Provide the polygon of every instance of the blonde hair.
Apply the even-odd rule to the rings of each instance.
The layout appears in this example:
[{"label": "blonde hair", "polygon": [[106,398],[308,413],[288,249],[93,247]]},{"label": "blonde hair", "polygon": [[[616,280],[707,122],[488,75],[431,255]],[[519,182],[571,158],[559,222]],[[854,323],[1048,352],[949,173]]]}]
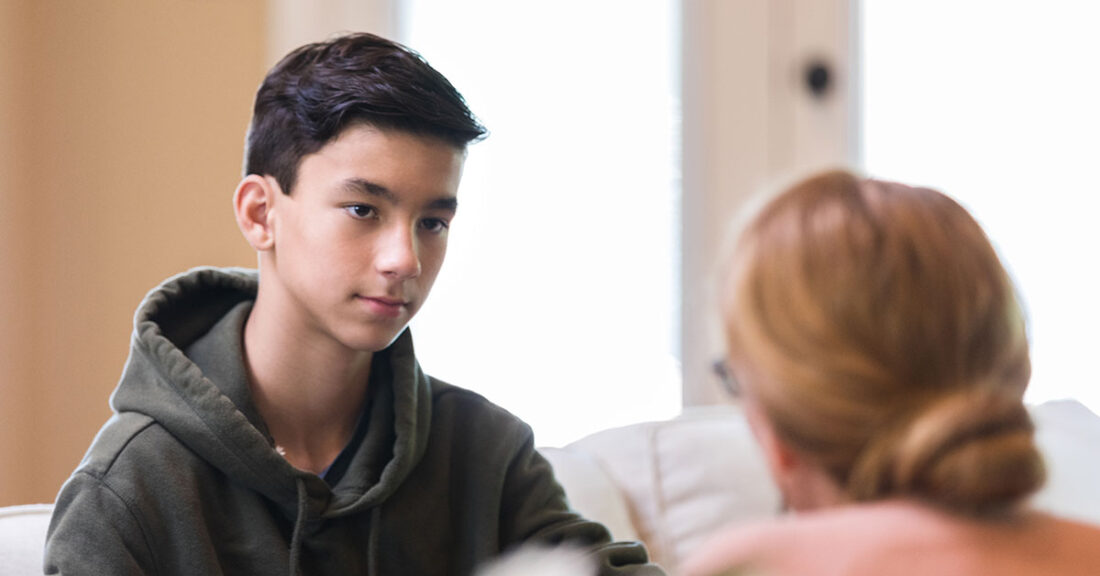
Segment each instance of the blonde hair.
[{"label": "blonde hair", "polygon": [[1008,509],[1039,488],[1045,478],[1041,458],[1033,440],[1033,427],[1022,399],[1031,372],[1024,319],[1012,283],[980,226],[957,202],[934,190],[862,178],[844,171],[831,171],[803,180],[766,204],[742,231],[730,262],[722,297],[730,361],[781,439],[822,466],[852,500],[863,501],[902,496],[916,497],[963,512],[978,514]]}]

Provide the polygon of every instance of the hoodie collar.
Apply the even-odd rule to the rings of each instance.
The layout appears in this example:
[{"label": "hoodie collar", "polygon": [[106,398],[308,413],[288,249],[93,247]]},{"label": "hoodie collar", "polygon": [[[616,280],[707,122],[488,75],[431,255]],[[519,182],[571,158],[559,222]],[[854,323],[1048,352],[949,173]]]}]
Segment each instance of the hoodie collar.
[{"label": "hoodie collar", "polygon": [[295,469],[277,453],[248,391],[241,341],[242,330],[260,279],[254,270],[201,268],[171,278],[148,294],[136,314],[130,356],[111,403],[116,412],[135,411],[150,416],[208,463],[224,471],[228,476],[273,500],[288,517],[303,521],[302,511],[315,518],[338,516],[378,505],[393,493],[425,453],[431,415],[430,382],[417,363],[408,329],[388,348],[391,382],[371,382],[375,396],[370,409],[367,435],[352,458],[344,478],[332,489],[315,475]]}]

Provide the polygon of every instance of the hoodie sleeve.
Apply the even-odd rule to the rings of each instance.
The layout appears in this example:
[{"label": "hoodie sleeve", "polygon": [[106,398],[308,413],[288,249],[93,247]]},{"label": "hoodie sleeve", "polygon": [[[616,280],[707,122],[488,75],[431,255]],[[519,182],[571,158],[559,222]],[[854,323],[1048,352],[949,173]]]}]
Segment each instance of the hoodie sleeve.
[{"label": "hoodie sleeve", "polygon": [[518,450],[509,468],[504,489],[501,527],[503,537],[512,545],[540,543],[554,546],[561,545],[578,546],[592,551],[600,576],[660,576],[665,573],[659,566],[649,563],[646,548],[639,542],[612,542],[609,531],[601,524],[583,518],[569,508],[563,489],[554,477],[552,466],[535,448],[533,436],[529,434]]},{"label": "hoodie sleeve", "polygon": [[155,574],[150,547],[138,522],[123,499],[99,478],[85,472],[77,472],[66,484],[58,497],[48,532],[45,552],[44,573],[48,575],[62,575],[69,576],[110,574],[116,576],[147,575]]}]

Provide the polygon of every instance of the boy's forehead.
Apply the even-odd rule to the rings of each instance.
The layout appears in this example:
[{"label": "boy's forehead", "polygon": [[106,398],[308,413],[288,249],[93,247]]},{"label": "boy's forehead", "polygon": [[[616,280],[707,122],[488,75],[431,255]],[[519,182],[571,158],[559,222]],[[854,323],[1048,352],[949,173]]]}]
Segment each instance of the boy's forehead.
[{"label": "boy's forehead", "polygon": [[369,124],[359,123],[345,130],[314,153],[303,157],[299,166],[299,182],[307,181],[341,193],[360,195],[396,203],[404,196],[415,196],[422,201],[432,201],[450,198],[449,203],[454,205],[467,151],[436,137],[395,129],[380,129]]},{"label": "boy's forehead", "polygon": [[365,120],[355,120],[347,124],[331,139],[324,145],[327,146],[343,138],[350,133],[359,132],[366,132],[373,133],[390,138],[404,138],[416,140],[435,145],[444,145],[450,147],[453,151],[458,153],[464,158],[468,149],[466,145],[457,145],[443,137],[426,132],[398,127],[382,125]]},{"label": "boy's forehead", "polygon": [[443,138],[429,134],[397,128],[379,126],[365,122],[355,122],[346,127],[330,140],[325,143],[315,154],[323,153],[329,149],[342,146],[359,146],[373,154],[395,153],[399,150],[404,151],[410,148],[445,151],[444,157],[451,161],[455,158],[464,161],[467,154],[467,147],[456,145]]}]

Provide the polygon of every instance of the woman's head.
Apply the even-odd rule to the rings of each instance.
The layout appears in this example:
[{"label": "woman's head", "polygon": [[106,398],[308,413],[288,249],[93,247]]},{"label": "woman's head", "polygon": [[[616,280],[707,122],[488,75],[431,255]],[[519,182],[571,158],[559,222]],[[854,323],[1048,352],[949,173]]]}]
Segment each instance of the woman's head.
[{"label": "woman's head", "polygon": [[742,232],[731,259],[722,297],[730,365],[777,439],[822,470],[849,500],[868,500],[910,495],[974,513],[1005,509],[1035,490],[1043,480],[1042,467],[1022,397],[1031,372],[1023,316],[1012,284],[981,227],[960,205],[937,191],[859,177],[836,170],[806,179],[767,203]]}]

